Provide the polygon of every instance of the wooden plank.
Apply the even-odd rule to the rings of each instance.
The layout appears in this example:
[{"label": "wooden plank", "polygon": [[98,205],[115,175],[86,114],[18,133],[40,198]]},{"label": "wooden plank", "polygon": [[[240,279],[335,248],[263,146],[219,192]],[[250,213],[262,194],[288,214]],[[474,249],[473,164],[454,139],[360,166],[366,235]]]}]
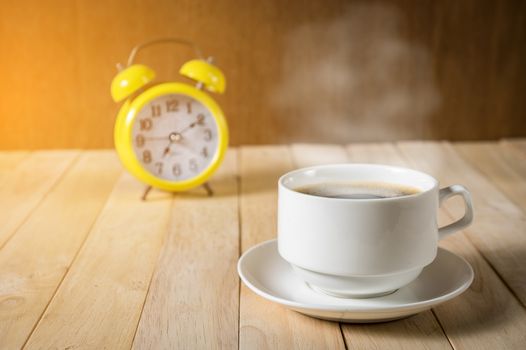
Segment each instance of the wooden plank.
[{"label": "wooden plank", "polygon": [[[434,311],[447,335],[455,349],[523,349],[526,342],[526,311],[518,300],[502,282],[500,278],[467,237],[465,233],[458,233],[440,242],[440,246],[465,258],[472,265],[475,275],[474,282],[467,291],[460,296],[435,308]],[[444,221],[439,221],[440,226],[444,225],[452,220]]]},{"label": "wooden plank", "polygon": [[[408,349],[412,348],[425,349],[451,349],[449,342],[431,311],[427,311],[418,315],[393,322],[363,325],[353,324],[341,324],[341,328],[348,348],[365,349]],[[375,143],[364,147],[351,148],[352,152],[348,154],[343,146],[327,145],[297,144],[291,147],[294,161],[296,166],[303,167],[322,164],[355,162],[366,163],[374,162],[374,159],[369,159],[367,150],[379,148]],[[383,159],[388,163],[397,163],[399,155],[392,149],[387,149],[393,152],[381,152]]]},{"label": "wooden plank", "polygon": [[79,153],[78,151],[40,151],[33,153],[14,169],[3,177],[3,181],[0,184],[0,248],[4,245],[42,199],[59,180],[65,171],[72,163]]},{"label": "wooden plank", "polygon": [[293,163],[295,167],[306,167],[327,164],[347,163],[349,160],[345,148],[337,145],[323,144],[303,144],[300,143],[291,145],[291,152]]},{"label": "wooden plank", "polygon": [[241,195],[240,200],[241,232],[241,247],[243,252],[252,246],[259,243],[276,237],[277,183],[279,177],[294,168],[288,146],[245,146],[240,149],[240,177]]},{"label": "wooden plank", "polygon": [[398,349],[402,350],[409,349],[451,349],[452,347],[432,312],[426,311],[408,318],[391,322],[372,324],[342,324],[342,328],[345,339],[349,349]]},{"label": "wooden plank", "polygon": [[0,180],[3,181],[3,177],[7,174],[15,170],[18,165],[27,157],[31,154],[27,151],[11,151],[7,152],[3,151],[5,152],[0,152]]},{"label": "wooden plank", "polygon": [[86,241],[30,338],[26,348],[33,349],[66,348],[129,349],[131,345],[166,230],[173,198],[172,194],[152,191],[146,201],[139,200],[145,187],[128,173],[124,173],[117,182],[104,208],[90,232]]},{"label": "wooden plank", "polygon": [[520,139],[505,139],[501,142],[504,144],[513,147],[521,152],[522,152],[523,155],[526,155],[526,139],[522,139],[518,138]]},{"label": "wooden plank", "polygon": [[[477,250],[466,236],[465,232],[459,232],[441,241],[440,246],[454,252],[469,261],[475,271],[475,279],[471,287],[460,296],[433,309],[442,326],[455,349],[472,349],[521,348],[526,340],[526,313],[524,309]],[[371,162],[413,167],[420,168],[412,156],[408,159],[407,154],[400,154],[394,146],[390,144],[372,147],[371,152],[367,152],[367,146],[362,146],[360,152],[353,144],[349,148],[350,152],[356,156],[364,154],[361,160]],[[443,225],[452,220],[452,216],[442,209],[438,225]],[[431,154],[425,154],[425,158],[433,160]],[[449,169],[447,163],[437,163]],[[398,153],[397,158],[392,157]]]},{"label": "wooden plank", "polygon": [[[323,321],[305,316],[263,299],[242,284],[240,294],[240,321],[239,348],[244,349],[299,349],[304,348],[321,349],[325,348],[336,349],[343,349],[344,345],[340,330],[337,323]],[[255,244],[276,237],[277,181],[278,177],[292,168],[292,162],[288,147],[282,146],[264,146],[260,147],[243,147],[240,151],[240,174],[241,188],[240,207],[242,252],[246,250]]]},{"label": "wooden plank", "polygon": [[118,175],[121,171],[121,167],[113,152],[97,151],[83,154],[57,185],[34,211],[29,218],[18,230],[14,236],[0,251],[0,348],[16,349],[22,346],[30,334],[62,280],[102,207]]},{"label": "wooden plank", "polygon": [[520,143],[515,141],[503,140],[499,144],[502,151],[501,153],[504,158],[509,166],[523,178],[526,179],[526,140],[524,143],[524,147],[520,147]]},{"label": "wooden plank", "polygon": [[386,143],[363,143],[361,144],[352,144],[347,146],[347,151],[349,155],[349,159],[357,163],[363,163],[384,164],[388,165],[406,167],[407,163],[403,156],[392,144]]},{"label": "wooden plank", "polygon": [[200,349],[209,349],[214,348],[229,349],[238,348],[239,279],[237,277],[236,266],[239,254],[237,159],[237,150],[230,149],[222,166],[210,183],[214,191],[213,197],[207,197],[204,192],[177,195],[172,211],[168,234],[149,291],[133,345],[136,349],[180,349],[190,347]]},{"label": "wooden plank", "polygon": [[455,143],[454,148],[468,163],[482,173],[512,201],[524,210],[526,210],[526,177],[522,177],[515,169],[523,164],[526,171],[526,158],[524,162],[510,161],[506,154],[506,151],[494,142],[475,142],[471,143]]},{"label": "wooden plank", "polygon": [[[451,145],[443,143],[421,142],[409,142],[400,144],[401,151],[411,159],[413,165],[433,175],[440,180],[442,185],[457,183],[463,184],[469,188],[473,198],[475,209],[475,219],[473,224],[465,231],[468,237],[481,252],[518,297],[523,305],[526,305],[526,255],[521,247],[526,247],[526,218],[522,210],[505,197],[491,182],[468,164],[455,152]],[[445,207],[452,216],[457,218],[464,214],[463,202],[451,200],[446,203]]]}]

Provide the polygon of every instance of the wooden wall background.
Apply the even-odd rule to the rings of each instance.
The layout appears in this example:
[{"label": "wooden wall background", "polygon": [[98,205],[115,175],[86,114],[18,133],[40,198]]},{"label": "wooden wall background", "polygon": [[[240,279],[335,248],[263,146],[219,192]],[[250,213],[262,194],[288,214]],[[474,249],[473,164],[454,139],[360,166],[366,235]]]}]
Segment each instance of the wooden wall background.
[{"label": "wooden wall background", "polygon": [[[328,23],[349,9],[349,1],[335,0],[318,1],[164,0],[110,1],[66,0],[5,0],[0,3],[0,149],[77,147],[84,148],[111,147],[114,117],[118,107],[109,97],[109,84],[115,72],[115,63],[124,61],[134,44],[156,37],[179,36],[190,38],[200,44],[206,53],[214,55],[228,78],[227,94],[217,98],[229,118],[233,144],[244,144],[301,141],[343,141],[403,138],[492,139],[501,137],[526,135],[526,2],[516,1],[445,0],[441,1],[386,1],[379,5],[397,9],[400,14],[400,35],[408,42],[420,46],[429,53],[431,67],[441,99],[440,105],[426,118],[401,117],[362,131],[353,127],[352,116],[332,116],[330,102],[325,101],[327,113],[323,115],[304,115],[304,109],[291,106],[281,110],[269,102],[279,83],[288,73],[282,64],[288,48],[286,37],[299,27],[315,23]],[[192,57],[191,52],[178,48],[159,47],[140,56],[140,61],[153,65],[163,78],[175,77],[180,63]],[[297,55],[298,66],[317,52],[319,43],[314,38],[303,54]],[[337,118],[344,118],[345,132],[333,133],[339,124]],[[402,133],[388,134],[394,122]],[[305,84],[316,84],[309,80],[310,72],[304,71]],[[339,99],[345,99],[345,91],[339,91]],[[371,20],[372,30],[379,24]]]}]

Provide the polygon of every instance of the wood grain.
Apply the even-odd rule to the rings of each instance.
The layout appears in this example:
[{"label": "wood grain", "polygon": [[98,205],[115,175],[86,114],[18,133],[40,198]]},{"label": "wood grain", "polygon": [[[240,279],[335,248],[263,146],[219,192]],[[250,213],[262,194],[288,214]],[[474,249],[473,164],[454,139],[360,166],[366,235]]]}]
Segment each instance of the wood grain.
[{"label": "wood grain", "polygon": [[524,178],[526,178],[526,141],[520,141],[500,140],[499,145],[501,150],[500,154],[504,157],[504,159],[511,168],[517,173]]},{"label": "wood grain", "polygon": [[506,140],[502,140],[502,143],[507,146],[514,148],[522,152],[522,154],[526,154],[526,139],[504,139]]},{"label": "wood grain", "polygon": [[[433,175],[440,180],[442,186],[457,183],[464,184],[471,192],[475,208],[475,219],[472,225],[465,230],[468,238],[484,256],[519,298],[523,305],[526,305],[526,255],[524,249],[526,249],[526,218],[524,212],[499,191],[491,182],[468,164],[456,153],[450,144],[443,143],[413,142],[399,143],[400,148],[405,155],[412,160],[412,165]],[[445,208],[453,217],[458,218],[463,215],[464,209],[462,201],[451,201],[445,203]]]},{"label": "wood grain", "polygon": [[277,181],[280,176],[294,168],[288,146],[245,146],[240,149],[240,180],[241,190],[240,197],[241,243],[241,250],[245,251],[253,245],[276,238]]},{"label": "wood grain", "polygon": [[485,142],[478,142],[476,143],[457,143],[453,145],[455,149],[465,160],[482,173],[512,201],[524,210],[526,210],[526,176],[522,176],[517,169],[522,165],[526,171],[526,162],[518,162],[507,155],[504,148],[496,146],[495,143]]},{"label": "wood grain", "polygon": [[11,172],[15,170],[16,168],[30,153],[26,151],[13,151],[9,152],[0,152],[0,178],[3,181],[4,176]]},{"label": "wood grain", "polygon": [[26,345],[28,349],[39,348],[91,348],[130,349],[132,342],[166,230],[172,202],[171,195],[153,191],[146,202],[139,200],[145,187],[126,173],[119,178],[104,208],[90,232],[86,241],[35,329]]},{"label": "wood grain", "polygon": [[180,349],[190,347],[198,349],[237,349],[238,343],[239,282],[236,267],[239,251],[237,161],[237,150],[230,149],[222,166],[211,182],[215,194],[211,197],[207,197],[203,189],[176,196],[166,239],[163,246],[154,276],[151,283],[134,342],[133,349]]},{"label": "wood grain", "polygon": [[36,152],[27,157],[14,169],[3,176],[3,180],[0,184],[0,223],[0,247],[2,247],[13,234],[16,229],[21,225],[31,212],[40,202],[59,180],[65,171],[72,163],[79,153],[76,151],[64,151],[48,152],[43,151]]},{"label": "wood grain", "polygon": [[406,319],[392,322],[373,324],[342,325],[342,329],[349,349],[398,349],[402,350],[409,349],[453,349],[440,326],[431,311],[426,311]]},{"label": "wood grain", "polygon": [[[61,180],[44,199],[17,231],[13,238],[0,250],[0,349],[13,349],[20,348],[29,336],[33,328],[43,313],[65,275],[103,205],[118,176],[121,172],[121,167],[112,151],[83,153],[73,167],[67,171]],[[62,156],[65,161],[72,156],[68,153]],[[58,155],[53,158],[59,163]]]},{"label": "wood grain", "polygon": [[[344,349],[343,339],[337,323],[327,322],[302,315],[259,297],[242,284],[240,294],[239,349],[324,349]],[[289,148],[285,146],[266,146],[264,147],[242,147],[240,151],[240,180],[241,186],[240,209],[242,251],[246,250],[255,244],[276,237],[276,224],[277,180],[279,176],[293,167]]]},{"label": "wood grain", "polygon": [[[455,349],[522,349],[526,341],[526,311],[519,301],[502,282],[502,281],[492,268],[471,243],[466,234],[456,234],[440,242],[440,246],[465,258],[472,265],[475,275],[475,280],[468,290],[458,297],[435,308],[434,311]],[[441,226],[452,221],[452,217],[447,221],[439,221]]]},{"label": "wood grain", "polygon": [[[255,144],[296,141],[341,142],[373,140],[388,140],[397,137],[390,129],[400,127],[400,133],[407,138],[484,139],[526,135],[526,104],[523,94],[526,88],[526,32],[524,28],[525,3],[509,0],[496,2],[464,1],[414,1],[394,0],[371,4],[359,1],[333,0],[321,2],[272,0],[256,2],[223,1],[159,0],[154,3],[148,0],[99,2],[84,0],[4,1],[2,7],[0,42],[2,77],[0,84],[0,149],[79,148],[112,147],[112,129],[117,106],[109,97],[109,85],[116,72],[115,63],[124,61],[133,45],[155,37],[184,36],[199,42],[206,54],[215,55],[217,63],[225,72],[228,82],[226,96],[215,96],[224,108],[230,123],[233,144]],[[284,63],[292,48],[287,40],[293,32],[307,31],[313,27],[330,28],[349,11],[349,6],[368,7],[374,13],[385,8],[399,11],[398,25],[401,39],[416,49],[409,57],[428,57],[441,98],[440,108],[423,118],[404,114],[395,120],[378,119],[366,121],[366,126],[380,124],[377,128],[364,129],[358,126],[359,115],[341,113],[340,107],[350,96],[335,83],[321,92],[332,96],[317,103],[326,105],[327,113],[305,115],[300,102],[285,109],[273,106],[271,97],[291,72]],[[177,69],[186,60],[192,58],[192,53],[184,48],[159,47],[143,53],[137,59],[156,68],[160,80],[178,79]],[[308,34],[304,44],[294,56],[302,80],[298,91],[318,85],[313,71],[304,67],[321,56],[328,62],[337,55],[339,47],[319,48],[324,45]],[[411,72],[409,68],[395,93],[400,92],[416,78]],[[365,34],[374,32],[385,23],[368,19]],[[340,45],[348,45],[347,37],[343,34]],[[343,123],[345,131],[336,136]]]},{"label": "wood grain", "polygon": [[[449,342],[431,311],[427,311],[418,315],[400,320],[373,325],[341,324],[341,328],[348,347],[354,349],[407,349],[411,348],[420,349],[451,349]],[[300,167],[333,163],[362,162],[374,162],[368,159],[368,148],[354,149],[348,155],[344,146],[330,145],[294,144],[291,148],[295,166]],[[394,152],[382,152],[384,165],[398,162],[399,155]]]},{"label": "wood grain", "polygon": [[[7,237],[0,249],[0,349],[95,348],[99,349],[158,348],[232,348],[255,349],[343,348],[522,349],[526,343],[526,310],[524,303],[524,209],[520,195],[512,192],[513,186],[523,187],[526,150],[524,141],[506,140],[499,143],[454,144],[431,142],[404,142],[397,144],[352,144],[346,147],[323,144],[294,144],[290,146],[247,146],[230,151],[220,171],[211,181],[217,195],[208,199],[201,188],[178,196],[153,190],[146,202],[139,201],[144,186],[123,171],[113,151],[0,152],[0,233]],[[255,244],[276,237],[277,178],[294,167],[349,161],[392,164],[417,168],[437,176],[442,184],[463,183],[472,191],[475,205],[475,222],[472,226],[441,241],[441,246],[467,259],[475,270],[475,281],[465,293],[427,312],[406,319],[379,324],[351,325],[318,320],[292,311],[259,297],[239,282],[235,269],[237,256]],[[462,204],[453,198],[439,212],[439,226],[443,225],[462,215]]]},{"label": "wood grain", "polygon": [[[433,309],[448,338],[455,349],[484,349],[505,348],[520,349],[525,339],[526,324],[522,321],[526,315],[525,310],[502,282],[494,271],[466,236],[466,231],[452,235],[445,239],[440,241],[441,246],[463,257],[469,261],[475,272],[475,280],[468,290],[458,297]],[[383,144],[370,147],[366,145],[351,145],[347,148],[353,156],[364,162],[384,163],[402,166],[408,166],[426,171],[425,167],[420,166],[423,159],[429,159],[430,154],[426,152],[421,155],[401,153],[391,144]],[[452,221],[452,217],[446,210],[440,209],[439,227]],[[451,169],[446,164],[437,162],[442,165],[447,170]],[[428,143],[429,147],[437,145],[436,143]]]}]

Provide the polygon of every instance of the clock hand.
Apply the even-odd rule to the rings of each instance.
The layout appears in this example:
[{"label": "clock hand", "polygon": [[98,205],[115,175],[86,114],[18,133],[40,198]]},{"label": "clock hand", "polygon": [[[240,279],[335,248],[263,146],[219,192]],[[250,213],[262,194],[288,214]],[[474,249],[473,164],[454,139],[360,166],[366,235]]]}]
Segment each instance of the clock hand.
[{"label": "clock hand", "polygon": [[180,131],[179,132],[179,133],[182,137],[182,134],[190,129],[194,128],[197,124],[198,123],[194,122],[192,123]]},{"label": "clock hand", "polygon": [[170,147],[172,143],[180,142],[182,139],[183,138],[181,134],[177,132],[173,132],[168,135],[169,143],[165,148],[162,156],[163,158],[170,153]]},{"label": "clock hand", "polygon": [[196,118],[196,120],[180,131],[177,133],[182,136],[183,133],[190,129],[195,127],[197,125],[203,125],[204,121],[204,115],[200,114],[198,114]]},{"label": "clock hand", "polygon": [[166,147],[163,152],[162,156],[163,158],[168,154],[170,153],[170,145]]},{"label": "clock hand", "polygon": [[[202,125],[204,121],[204,115],[201,114],[197,115],[196,120],[180,131],[178,132],[173,132],[168,135],[169,142],[167,146],[165,147],[163,151],[162,157],[163,159],[166,155],[170,154],[170,146],[174,143],[179,142],[183,139],[183,135],[182,134],[190,129],[194,128],[197,125]],[[165,137],[157,137],[151,136],[153,137],[147,137],[144,139],[149,140],[162,140],[167,138]]]},{"label": "clock hand", "polygon": [[203,125],[204,121],[204,117],[201,113],[197,116],[197,120],[193,122],[178,132],[173,132],[168,135],[168,137],[164,136],[155,136],[145,137],[145,140],[151,141],[152,140],[166,140],[167,137],[171,142],[171,143],[180,141],[183,137],[182,134],[190,129],[195,127],[197,125]]},{"label": "clock hand", "polygon": [[195,126],[195,122],[193,123],[192,123],[180,131],[179,134],[181,134],[194,127]]},{"label": "clock hand", "polygon": [[167,136],[158,137],[154,136],[150,137],[145,137],[144,139],[148,141],[159,140],[166,140],[167,138]]}]

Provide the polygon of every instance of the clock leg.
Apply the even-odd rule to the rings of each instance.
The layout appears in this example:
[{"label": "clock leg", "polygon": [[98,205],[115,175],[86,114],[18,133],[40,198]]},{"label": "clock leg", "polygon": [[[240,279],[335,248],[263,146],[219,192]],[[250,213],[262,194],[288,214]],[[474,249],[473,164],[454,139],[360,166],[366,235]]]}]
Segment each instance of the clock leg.
[{"label": "clock leg", "polygon": [[152,186],[147,186],[141,198],[142,201],[145,201],[147,197],[147,196],[151,190],[152,188]]},{"label": "clock leg", "polygon": [[204,187],[206,191],[208,196],[212,196],[213,195],[213,191],[208,182],[207,182],[203,184],[203,188]]}]

